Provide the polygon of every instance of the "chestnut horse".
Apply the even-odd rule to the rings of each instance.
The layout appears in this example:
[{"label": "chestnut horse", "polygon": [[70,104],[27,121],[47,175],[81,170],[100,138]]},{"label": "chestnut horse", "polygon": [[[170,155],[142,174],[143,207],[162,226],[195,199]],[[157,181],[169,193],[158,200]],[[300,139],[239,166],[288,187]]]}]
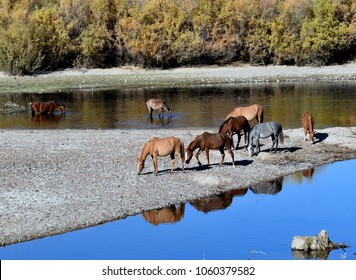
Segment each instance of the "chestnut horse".
[{"label": "chestnut horse", "polygon": [[194,150],[199,149],[195,156],[198,164],[201,166],[201,164],[198,158],[201,152],[205,150],[207,159],[208,165],[210,165],[209,150],[219,150],[221,154],[220,166],[222,166],[225,157],[224,148],[226,148],[231,156],[232,160],[232,164],[235,168],[234,154],[231,149],[232,143],[231,138],[225,133],[213,133],[205,132],[196,137],[189,145],[185,150],[186,152],[186,164],[190,164],[189,163],[193,155]]},{"label": "chestnut horse", "polygon": [[66,107],[64,103],[52,101],[48,101],[46,102],[36,102],[30,103],[32,107],[32,112],[36,114],[52,114],[55,110],[59,110],[63,113],[67,112],[66,111]]},{"label": "chestnut horse", "polygon": [[179,157],[182,162],[182,170],[184,174],[184,144],[179,138],[175,137],[170,137],[162,138],[154,137],[142,146],[140,156],[137,160],[138,162],[137,171],[139,175],[140,175],[144,167],[144,163],[148,155],[151,155],[154,167],[154,174],[157,175],[158,171],[158,157],[162,157],[170,155],[172,164],[171,173],[173,173],[175,161],[175,153],[177,153]]},{"label": "chestnut horse", "polygon": [[168,116],[170,117],[172,112],[172,110],[164,100],[160,99],[149,99],[146,103],[149,114],[151,119],[152,119],[152,116],[153,110],[159,110],[159,116],[160,118],[162,113],[164,118],[164,111],[168,112]]},{"label": "chestnut horse", "polygon": [[238,137],[238,141],[235,149],[237,149],[241,139],[241,135],[240,134],[243,129],[244,133],[245,146],[247,146],[247,136],[250,129],[250,126],[248,120],[243,116],[238,116],[236,117],[230,117],[222,123],[222,124],[219,129],[219,133],[228,133],[231,139],[233,146],[233,134],[235,131]]},{"label": "chestnut horse", "polygon": [[263,108],[261,105],[257,104],[255,104],[245,107],[238,107],[234,109],[229,113],[225,119],[226,120],[230,117],[243,116],[249,121],[256,119],[258,123],[263,123]]},{"label": "chestnut horse", "polygon": [[315,131],[314,130],[314,119],[311,113],[307,112],[304,112],[302,116],[302,123],[304,131],[304,141],[306,141],[306,135],[309,134],[310,141],[314,142]]}]

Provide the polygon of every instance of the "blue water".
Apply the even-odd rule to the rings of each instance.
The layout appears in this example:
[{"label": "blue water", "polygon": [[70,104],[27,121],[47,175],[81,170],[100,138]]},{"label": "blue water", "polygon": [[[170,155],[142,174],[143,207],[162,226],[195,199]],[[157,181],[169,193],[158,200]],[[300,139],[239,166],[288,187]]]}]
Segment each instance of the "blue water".
[{"label": "blue water", "polygon": [[[250,189],[243,195],[235,195],[231,204],[227,203],[224,210],[205,212],[196,210],[190,202],[186,202],[184,215],[179,222],[153,225],[143,219],[142,214],[91,228],[0,248],[0,259],[32,259],[49,259],[54,260],[69,259],[98,260],[102,259],[133,260],[167,259],[178,260],[227,259],[236,260],[292,260],[300,257],[292,256],[291,243],[294,235],[316,235],[323,229],[327,230],[331,240],[339,243],[344,242],[351,247],[344,250],[338,249],[329,253],[328,259],[339,260],[343,259],[356,260],[356,186],[353,172],[356,170],[356,160],[335,163],[316,168],[312,177],[304,177],[300,172],[284,177],[282,189],[275,194],[255,194]],[[315,255],[312,259],[319,259]]]}]

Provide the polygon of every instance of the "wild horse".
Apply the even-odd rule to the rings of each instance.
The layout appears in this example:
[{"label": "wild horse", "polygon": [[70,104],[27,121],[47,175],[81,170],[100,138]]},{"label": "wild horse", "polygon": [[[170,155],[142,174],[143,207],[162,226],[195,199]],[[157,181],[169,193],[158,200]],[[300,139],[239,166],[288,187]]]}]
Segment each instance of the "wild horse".
[{"label": "wild horse", "polygon": [[278,139],[283,145],[284,139],[282,126],[278,123],[273,121],[271,122],[263,123],[254,125],[251,129],[249,133],[248,150],[251,157],[254,153],[253,142],[255,139],[256,145],[256,154],[261,151],[260,150],[260,146],[259,139],[262,138],[266,138],[271,137],[272,141],[272,145],[270,149],[270,153],[272,150],[274,146],[275,148],[275,152],[277,151],[278,143]]},{"label": "wild horse", "polygon": [[164,100],[160,99],[149,99],[146,103],[147,108],[151,119],[152,119],[152,116],[153,110],[159,110],[159,117],[161,117],[161,113],[162,114],[164,118],[164,111],[168,112],[168,116],[171,117],[172,110]]},{"label": "wild horse", "polygon": [[314,128],[314,119],[312,114],[308,112],[304,112],[302,116],[302,123],[304,131],[304,141],[306,141],[306,135],[309,134],[310,141],[314,142],[315,133]]},{"label": "wild horse", "polygon": [[32,113],[37,114],[52,114],[55,110],[59,110],[63,113],[67,112],[66,111],[66,107],[64,103],[53,101],[49,101],[45,102],[36,102],[30,103],[30,104],[32,108]]},{"label": "wild horse", "polygon": [[175,153],[177,153],[179,157],[182,162],[182,170],[184,174],[184,144],[179,138],[175,137],[170,137],[162,138],[154,137],[142,146],[140,156],[137,160],[138,161],[137,170],[138,174],[142,174],[141,173],[144,167],[144,163],[148,155],[151,155],[154,167],[154,174],[157,175],[158,171],[158,157],[162,157],[170,155],[172,165],[171,170],[171,174],[174,170],[175,158]]},{"label": "wild horse", "polygon": [[249,106],[243,107],[238,107],[234,109],[229,113],[225,119],[226,121],[229,117],[244,116],[249,121],[256,119],[258,123],[263,123],[263,108],[261,105],[257,104],[254,104]]},{"label": "wild horse", "polygon": [[222,124],[219,129],[219,133],[228,133],[232,141],[232,146],[233,144],[233,134],[236,133],[238,137],[238,139],[235,150],[236,148],[237,150],[241,139],[241,132],[243,129],[244,133],[245,147],[247,144],[247,136],[249,132],[250,128],[250,126],[248,120],[243,116],[238,116],[236,117],[230,117],[222,123]]},{"label": "wild horse", "polygon": [[234,154],[231,149],[232,145],[231,138],[225,133],[213,133],[205,132],[196,137],[189,145],[185,150],[186,152],[186,164],[189,164],[195,150],[199,149],[195,156],[200,167],[201,163],[199,160],[199,156],[203,150],[205,151],[208,164],[210,166],[209,150],[219,150],[221,154],[220,166],[223,164],[225,156],[224,150],[225,146],[232,159],[232,164],[235,168]]}]

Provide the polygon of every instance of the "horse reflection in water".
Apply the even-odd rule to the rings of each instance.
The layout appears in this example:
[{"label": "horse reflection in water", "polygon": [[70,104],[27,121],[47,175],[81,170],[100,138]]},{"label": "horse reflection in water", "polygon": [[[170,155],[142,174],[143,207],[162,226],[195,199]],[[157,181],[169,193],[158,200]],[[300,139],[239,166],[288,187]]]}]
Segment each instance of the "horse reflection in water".
[{"label": "horse reflection in water", "polygon": [[228,207],[232,204],[233,198],[233,197],[238,196],[242,196],[246,194],[248,190],[248,188],[243,188],[241,189],[231,190],[226,192],[211,196],[206,198],[198,199],[191,201],[190,203],[193,207],[199,211],[206,213],[213,211],[222,210],[226,209]]},{"label": "horse reflection in water", "polygon": [[57,115],[53,114],[33,114],[32,117],[32,122],[35,124],[45,124],[58,123],[64,120],[66,115],[62,114]]},{"label": "horse reflection in water", "polygon": [[309,168],[311,169],[306,169],[302,171],[302,175],[307,178],[312,178],[314,173],[314,168]]},{"label": "horse reflection in water", "polygon": [[142,213],[142,217],[151,224],[156,225],[163,223],[175,223],[179,221],[184,217],[185,205],[184,203],[180,203],[178,207],[175,206],[177,205],[171,205],[168,207],[162,207],[164,208],[154,210],[146,211]]},{"label": "horse reflection in water", "polygon": [[251,191],[255,194],[269,194],[274,195],[278,193],[282,190],[283,181],[283,177],[279,177],[271,181],[268,181],[257,184],[251,187],[250,186]]}]

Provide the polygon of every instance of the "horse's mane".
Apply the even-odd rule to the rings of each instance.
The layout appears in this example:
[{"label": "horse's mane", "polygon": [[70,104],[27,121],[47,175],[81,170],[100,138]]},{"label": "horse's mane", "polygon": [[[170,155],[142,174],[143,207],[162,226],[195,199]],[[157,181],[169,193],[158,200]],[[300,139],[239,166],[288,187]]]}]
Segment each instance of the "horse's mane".
[{"label": "horse's mane", "polygon": [[220,133],[224,125],[228,123],[233,117],[230,117],[224,121],[220,126],[218,132]]}]

